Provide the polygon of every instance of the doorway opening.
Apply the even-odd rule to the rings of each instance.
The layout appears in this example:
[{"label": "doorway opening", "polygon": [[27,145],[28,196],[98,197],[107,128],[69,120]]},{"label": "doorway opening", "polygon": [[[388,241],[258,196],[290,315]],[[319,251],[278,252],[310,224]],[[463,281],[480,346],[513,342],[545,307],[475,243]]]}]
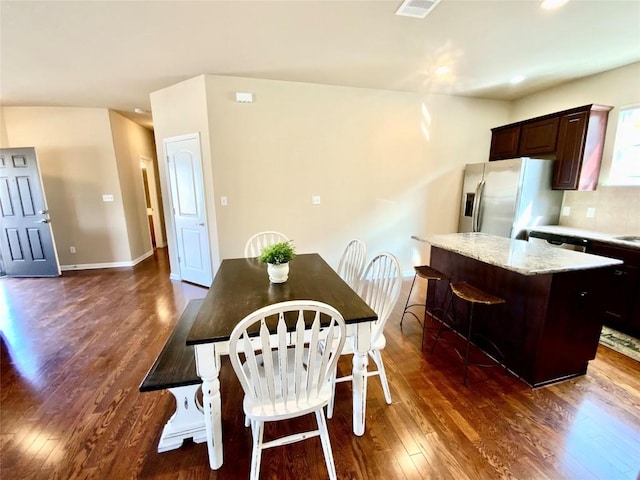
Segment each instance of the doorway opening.
[{"label": "doorway opening", "polygon": [[155,162],[150,158],[143,156],[139,156],[142,176],[147,214],[152,246],[154,248],[161,248],[166,246],[166,236],[165,229],[162,218],[161,204],[158,198],[159,194],[157,179],[157,174]]}]

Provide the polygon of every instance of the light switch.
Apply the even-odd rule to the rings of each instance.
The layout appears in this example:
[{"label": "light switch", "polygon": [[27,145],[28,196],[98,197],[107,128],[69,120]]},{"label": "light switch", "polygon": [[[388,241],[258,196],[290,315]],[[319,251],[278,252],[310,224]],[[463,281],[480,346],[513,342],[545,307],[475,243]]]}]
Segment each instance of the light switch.
[{"label": "light switch", "polygon": [[114,197],[115,196],[106,194],[107,195],[102,195],[103,202],[112,202],[114,201]]},{"label": "light switch", "polygon": [[226,206],[228,205],[228,201],[226,196],[222,196],[221,195],[220,202],[222,206]]},{"label": "light switch", "polygon": [[595,216],[596,209],[593,207],[588,207],[586,213],[586,217],[589,218],[594,218]]},{"label": "light switch", "polygon": [[568,206],[564,206],[562,209],[562,216],[570,216],[570,212],[571,208]]},{"label": "light switch", "polygon": [[321,197],[317,195],[313,195],[315,196],[312,196],[312,204],[315,205],[319,205],[321,202]]}]

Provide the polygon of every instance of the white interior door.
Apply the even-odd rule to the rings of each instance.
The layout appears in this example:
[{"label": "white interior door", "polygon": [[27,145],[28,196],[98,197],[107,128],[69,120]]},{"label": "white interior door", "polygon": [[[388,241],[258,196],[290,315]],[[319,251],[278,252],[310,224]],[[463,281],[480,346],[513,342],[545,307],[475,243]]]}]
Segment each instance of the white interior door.
[{"label": "white interior door", "polygon": [[7,276],[32,277],[57,276],[61,274],[44,193],[34,147],[0,149],[0,250]]},{"label": "white interior door", "polygon": [[212,281],[212,274],[211,257],[206,218],[200,142],[197,134],[164,139],[172,201],[173,215],[181,278],[183,280],[209,287]]}]

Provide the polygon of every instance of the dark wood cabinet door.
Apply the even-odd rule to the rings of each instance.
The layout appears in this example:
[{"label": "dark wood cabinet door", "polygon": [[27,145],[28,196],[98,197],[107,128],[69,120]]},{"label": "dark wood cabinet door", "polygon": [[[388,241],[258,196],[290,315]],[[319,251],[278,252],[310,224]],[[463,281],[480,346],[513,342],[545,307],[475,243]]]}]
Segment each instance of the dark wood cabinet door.
[{"label": "dark wood cabinet door", "polygon": [[489,161],[513,158],[518,157],[518,148],[520,136],[520,125],[515,126],[499,127],[492,130],[492,136]]},{"label": "dark wood cabinet door", "polygon": [[519,147],[519,156],[531,156],[556,152],[559,121],[559,117],[553,117],[542,120],[531,122],[523,123],[521,129]]},{"label": "dark wood cabinet door", "polygon": [[624,264],[609,268],[605,282],[599,286],[604,292],[605,302],[603,312],[603,320],[605,324],[624,332],[636,336],[640,336],[640,249],[630,249],[599,242],[592,242],[586,252],[623,260]]},{"label": "dark wood cabinet door", "polygon": [[556,159],[554,166],[553,185],[551,186],[555,189],[568,190],[573,190],[577,189],[582,163],[582,153],[584,149],[586,134],[586,130],[588,119],[588,111],[584,111],[561,116],[559,122],[558,137]]}]

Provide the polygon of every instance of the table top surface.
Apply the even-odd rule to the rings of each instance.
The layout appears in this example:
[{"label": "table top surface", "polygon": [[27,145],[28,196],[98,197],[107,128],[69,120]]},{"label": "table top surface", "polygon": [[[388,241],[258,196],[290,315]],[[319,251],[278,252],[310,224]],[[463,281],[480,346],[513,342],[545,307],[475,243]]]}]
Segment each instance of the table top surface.
[{"label": "table top surface", "polygon": [[426,242],[433,246],[450,251],[493,265],[525,275],[549,274],[570,271],[607,267],[624,263],[619,260],[606,257],[539,244],[481,233],[458,233],[454,234],[413,236],[415,240]]},{"label": "table top surface", "polygon": [[339,311],[347,324],[376,321],[377,315],[337,273],[317,254],[299,254],[291,261],[288,281],[281,284],[273,284],[269,282],[266,265],[261,264],[254,258],[224,259],[218,271],[189,332],[186,343],[190,345],[215,342],[228,340],[233,329],[244,317],[258,309],[275,303],[292,300],[313,300],[329,304]]}]

